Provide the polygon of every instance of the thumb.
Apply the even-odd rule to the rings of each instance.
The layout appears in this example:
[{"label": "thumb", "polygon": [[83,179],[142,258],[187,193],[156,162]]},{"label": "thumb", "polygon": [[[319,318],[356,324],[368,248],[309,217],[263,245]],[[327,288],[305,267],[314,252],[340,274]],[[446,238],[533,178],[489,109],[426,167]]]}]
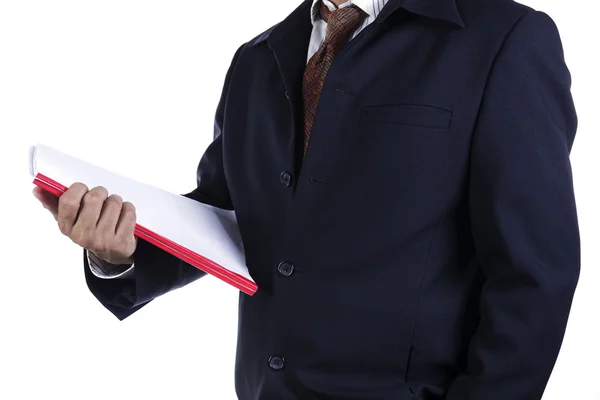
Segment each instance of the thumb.
[{"label": "thumb", "polygon": [[56,220],[58,216],[58,206],[59,198],[51,193],[37,186],[33,190],[33,194],[40,202],[43,206],[51,212]]}]

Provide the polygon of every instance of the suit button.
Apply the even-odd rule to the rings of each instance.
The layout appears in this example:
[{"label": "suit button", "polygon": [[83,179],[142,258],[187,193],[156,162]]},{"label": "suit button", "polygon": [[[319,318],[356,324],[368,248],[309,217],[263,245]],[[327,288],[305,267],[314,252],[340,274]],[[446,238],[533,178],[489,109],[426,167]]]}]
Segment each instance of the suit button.
[{"label": "suit button", "polygon": [[280,178],[281,184],[285,187],[290,187],[292,178],[290,174],[286,171],[285,171],[280,174]]},{"label": "suit button", "polygon": [[287,99],[290,99],[290,95],[288,91],[285,91],[285,95]]},{"label": "suit button", "polygon": [[295,268],[294,265],[288,262],[282,262],[278,265],[277,269],[280,275],[287,277],[291,276]]},{"label": "suit button", "polygon": [[283,357],[275,356],[271,356],[268,361],[268,364],[271,369],[277,371],[283,369],[285,363],[285,359]]}]

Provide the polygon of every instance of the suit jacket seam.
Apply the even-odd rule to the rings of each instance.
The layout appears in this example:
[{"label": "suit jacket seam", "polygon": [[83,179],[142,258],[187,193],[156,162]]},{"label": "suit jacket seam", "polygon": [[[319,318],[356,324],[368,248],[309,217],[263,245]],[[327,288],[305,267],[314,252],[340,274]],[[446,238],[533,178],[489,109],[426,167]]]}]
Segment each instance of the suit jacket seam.
[{"label": "suit jacket seam", "polygon": [[410,366],[412,350],[416,329],[419,313],[419,309],[422,291],[422,288],[430,257],[435,242],[435,238],[441,224],[446,217],[447,213],[444,213],[438,220],[431,238],[428,249],[422,269],[421,275],[421,279],[419,283],[419,287],[418,291],[413,320],[413,324],[410,341],[409,342],[409,354],[406,361],[405,374],[404,381],[408,383],[409,370]]}]

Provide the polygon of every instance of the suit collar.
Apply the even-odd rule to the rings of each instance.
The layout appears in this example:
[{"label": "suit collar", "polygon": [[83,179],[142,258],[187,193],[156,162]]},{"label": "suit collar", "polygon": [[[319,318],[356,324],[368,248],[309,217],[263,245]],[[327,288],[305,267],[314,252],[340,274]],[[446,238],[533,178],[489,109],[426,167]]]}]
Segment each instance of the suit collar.
[{"label": "suit collar", "polygon": [[[455,0],[389,0],[378,15],[374,22],[382,22],[386,20],[388,16],[400,8],[415,14],[434,19],[447,21],[461,27],[465,26]],[[290,15],[281,22],[251,41],[251,45],[257,45],[266,41],[273,43],[282,40],[292,34],[298,34],[298,31],[303,31],[312,27],[311,18],[312,7],[315,0],[304,0]]]},{"label": "suit collar", "polygon": [[296,40],[297,36],[308,29],[309,35],[312,28],[311,17],[312,0],[304,0],[291,14],[264,34],[255,39],[254,43],[255,45],[267,40],[270,46],[286,38],[291,38],[288,40]]},{"label": "suit collar", "polygon": [[447,21],[461,27],[466,27],[457,5],[457,0],[390,0],[382,10],[375,22],[382,22],[393,12],[398,8],[402,8],[415,14],[434,19]]},{"label": "suit collar", "polygon": [[[374,22],[379,23],[384,21],[395,11],[400,8],[415,14],[434,19],[447,21],[461,27],[466,27],[455,0],[389,0],[377,17]],[[302,4],[296,9],[284,20],[252,40],[250,44],[255,46],[265,42],[273,43],[281,40],[298,29],[302,30],[312,26],[312,21],[311,16],[314,0],[304,0]]]}]

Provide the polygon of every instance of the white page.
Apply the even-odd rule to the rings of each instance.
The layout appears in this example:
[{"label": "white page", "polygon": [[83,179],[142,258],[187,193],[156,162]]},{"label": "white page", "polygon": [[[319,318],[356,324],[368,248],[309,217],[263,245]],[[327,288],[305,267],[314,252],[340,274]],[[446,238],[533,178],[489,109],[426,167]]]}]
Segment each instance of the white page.
[{"label": "white page", "polygon": [[76,182],[82,182],[90,188],[104,186],[110,194],[118,194],[126,201],[131,202],[136,207],[137,223],[142,226],[192,251],[253,282],[246,265],[241,238],[234,212],[210,206],[185,197],[119,175],[41,144],[31,147],[29,155],[30,172],[34,178],[38,172],[67,187]]}]

